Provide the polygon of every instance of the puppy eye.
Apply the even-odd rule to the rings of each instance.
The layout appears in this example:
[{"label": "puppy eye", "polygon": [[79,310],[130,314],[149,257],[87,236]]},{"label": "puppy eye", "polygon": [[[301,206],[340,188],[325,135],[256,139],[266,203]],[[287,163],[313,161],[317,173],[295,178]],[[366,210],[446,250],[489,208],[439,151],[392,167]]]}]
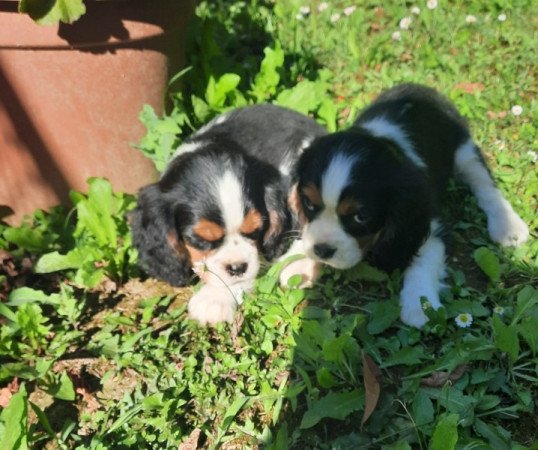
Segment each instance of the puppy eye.
[{"label": "puppy eye", "polygon": [[354,223],[359,224],[363,224],[365,221],[363,217],[359,214],[354,214],[352,218]]},{"label": "puppy eye", "polygon": [[255,240],[257,240],[259,235],[260,230],[259,229],[249,233],[241,233],[242,236],[248,239]]},{"label": "puppy eye", "polygon": [[305,209],[311,212],[315,211],[315,207],[308,197],[303,197],[303,202]]}]

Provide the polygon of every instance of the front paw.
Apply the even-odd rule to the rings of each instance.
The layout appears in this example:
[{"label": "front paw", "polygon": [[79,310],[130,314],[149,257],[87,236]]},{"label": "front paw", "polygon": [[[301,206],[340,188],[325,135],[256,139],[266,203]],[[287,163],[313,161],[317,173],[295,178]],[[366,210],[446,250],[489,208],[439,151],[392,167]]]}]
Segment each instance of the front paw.
[{"label": "front paw", "polygon": [[303,288],[307,288],[311,287],[318,277],[320,272],[320,263],[309,258],[303,258],[298,260],[297,260],[290,263],[284,267],[280,274],[279,280],[282,287],[287,288],[289,280],[295,275],[301,275],[301,283],[296,287]]},{"label": "front paw", "polygon": [[437,292],[430,288],[427,293],[421,290],[413,289],[413,286],[405,286],[400,295],[401,311],[400,316],[401,320],[404,324],[418,328],[422,328],[426,323],[429,320],[424,311],[422,306],[421,299],[425,298],[431,307],[435,310],[442,306]]},{"label": "front paw", "polygon": [[519,246],[528,240],[529,236],[529,229],[523,220],[512,210],[511,206],[507,202],[506,207],[493,216],[488,218],[488,231],[492,240],[505,247],[512,246]]},{"label": "front paw", "polygon": [[420,304],[419,307],[408,307],[402,306],[402,308],[400,316],[401,320],[404,324],[418,328],[422,328],[426,323],[429,320],[422,308]]},{"label": "front paw", "polygon": [[188,306],[188,316],[203,325],[214,325],[221,322],[233,322],[235,312],[237,303],[233,295],[227,287],[221,287],[208,285],[204,285],[190,300]]}]

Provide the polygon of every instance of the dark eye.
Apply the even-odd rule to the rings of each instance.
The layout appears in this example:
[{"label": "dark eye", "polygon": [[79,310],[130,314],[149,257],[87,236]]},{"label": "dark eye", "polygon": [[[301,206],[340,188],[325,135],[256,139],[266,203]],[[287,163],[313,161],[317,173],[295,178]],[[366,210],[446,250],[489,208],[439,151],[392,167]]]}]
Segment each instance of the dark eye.
[{"label": "dark eye", "polygon": [[242,236],[248,239],[255,240],[257,240],[260,232],[260,230],[258,229],[254,231],[249,233],[241,233]]},{"label": "dark eye", "polygon": [[312,212],[315,210],[315,207],[308,197],[303,197],[303,203],[306,210]]},{"label": "dark eye", "polygon": [[353,222],[357,224],[363,224],[365,221],[361,214],[354,214],[352,217]]}]

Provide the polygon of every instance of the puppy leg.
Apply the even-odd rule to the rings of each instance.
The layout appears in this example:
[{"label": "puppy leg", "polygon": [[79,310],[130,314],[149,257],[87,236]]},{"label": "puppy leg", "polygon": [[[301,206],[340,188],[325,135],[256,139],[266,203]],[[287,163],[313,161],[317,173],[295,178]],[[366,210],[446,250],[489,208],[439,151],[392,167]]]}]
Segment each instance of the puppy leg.
[{"label": "puppy leg", "polygon": [[229,288],[223,285],[209,285],[205,284],[190,300],[188,306],[188,311],[189,317],[198,321],[203,325],[213,325],[220,322],[232,322],[233,320],[237,304],[234,294]]},{"label": "puppy leg", "polygon": [[455,155],[455,165],[456,173],[463,181],[469,185],[472,191],[477,198],[478,204],[485,213],[487,217],[489,235],[493,241],[497,242],[504,246],[516,246],[525,242],[529,236],[529,231],[527,226],[504,197],[499,189],[495,185],[480,156],[478,148],[469,140],[458,148]]},{"label": "puppy leg", "polygon": [[[279,280],[281,286],[287,288],[289,279],[293,276],[299,274],[302,278],[302,280],[298,287],[303,288],[307,288],[312,286],[319,276],[321,263],[312,259],[305,257],[291,262],[284,267],[280,274]],[[293,255],[304,255],[304,249],[302,240],[299,239],[294,242],[290,248],[278,261],[282,261]]]},{"label": "puppy leg", "polygon": [[426,297],[429,302],[434,309],[438,309],[441,305],[439,298],[439,292],[443,285],[442,280],[445,275],[445,246],[442,240],[435,234],[439,228],[439,224],[437,220],[432,220],[430,228],[431,232],[428,238],[422,245],[410,265],[404,273],[403,287],[400,293],[401,311],[401,320],[406,324],[419,328],[423,326],[428,320],[422,308],[421,301],[421,297]]}]

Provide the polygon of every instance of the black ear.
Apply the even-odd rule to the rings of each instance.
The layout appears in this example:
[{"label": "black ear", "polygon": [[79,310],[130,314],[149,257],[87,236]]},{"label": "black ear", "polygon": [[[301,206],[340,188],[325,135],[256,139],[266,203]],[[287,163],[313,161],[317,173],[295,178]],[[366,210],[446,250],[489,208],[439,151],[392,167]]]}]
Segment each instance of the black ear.
[{"label": "black ear", "polygon": [[417,253],[420,247],[429,235],[431,219],[434,213],[432,197],[425,183],[419,182],[419,184],[393,187],[389,189],[385,198],[388,209],[386,220],[380,235],[370,252],[369,259],[373,264],[382,269],[389,272],[396,269],[405,269]]},{"label": "black ear", "polygon": [[268,216],[268,222],[265,228],[261,247],[264,257],[269,261],[283,254],[289,245],[291,226],[291,218],[287,203],[287,195],[278,184],[266,185],[264,198]]},{"label": "black ear", "polygon": [[158,184],[152,184],[140,190],[137,206],[130,217],[134,245],[138,251],[138,263],[148,275],[164,280],[175,286],[183,286],[193,279],[192,267],[189,256],[182,238],[178,234],[174,211],[160,190]]}]

